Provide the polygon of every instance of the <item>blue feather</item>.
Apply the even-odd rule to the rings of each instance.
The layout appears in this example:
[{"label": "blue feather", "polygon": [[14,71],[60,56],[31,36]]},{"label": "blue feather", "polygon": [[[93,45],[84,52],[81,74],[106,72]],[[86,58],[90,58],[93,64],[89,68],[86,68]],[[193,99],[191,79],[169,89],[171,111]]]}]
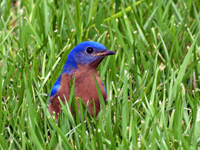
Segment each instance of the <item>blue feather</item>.
[{"label": "blue feather", "polygon": [[102,83],[103,87],[106,94],[107,96],[107,92],[103,82]]},{"label": "blue feather", "polygon": [[60,86],[61,77],[61,75],[55,83],[52,89],[50,97],[54,96],[57,92]]}]

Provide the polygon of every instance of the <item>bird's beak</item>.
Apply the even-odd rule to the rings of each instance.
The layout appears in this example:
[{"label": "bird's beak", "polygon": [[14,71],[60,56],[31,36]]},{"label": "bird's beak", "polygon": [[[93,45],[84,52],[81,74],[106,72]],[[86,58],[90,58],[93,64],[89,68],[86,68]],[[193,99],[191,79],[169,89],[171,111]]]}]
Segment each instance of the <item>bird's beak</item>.
[{"label": "bird's beak", "polygon": [[92,56],[103,56],[104,57],[108,55],[112,55],[117,54],[113,51],[106,50],[101,53],[97,53]]}]

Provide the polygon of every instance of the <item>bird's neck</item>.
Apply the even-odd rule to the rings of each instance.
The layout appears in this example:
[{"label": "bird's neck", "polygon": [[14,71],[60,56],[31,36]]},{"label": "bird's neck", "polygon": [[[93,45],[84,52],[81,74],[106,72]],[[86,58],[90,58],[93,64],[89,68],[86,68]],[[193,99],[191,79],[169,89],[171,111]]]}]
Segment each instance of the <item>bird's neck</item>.
[{"label": "bird's neck", "polygon": [[96,69],[99,64],[102,60],[103,59],[100,59],[90,64],[80,65],[82,64],[77,64],[77,63],[74,58],[75,57],[68,57],[68,58],[63,68],[63,73],[72,74],[79,70],[80,71],[85,71],[83,70],[91,72],[96,72]]},{"label": "bird's neck", "polygon": [[70,74],[71,73],[74,71],[75,71],[79,68],[78,67],[77,63],[76,63],[74,58],[73,57],[69,57],[66,62],[64,66],[63,67],[63,73],[65,73],[65,72]]}]

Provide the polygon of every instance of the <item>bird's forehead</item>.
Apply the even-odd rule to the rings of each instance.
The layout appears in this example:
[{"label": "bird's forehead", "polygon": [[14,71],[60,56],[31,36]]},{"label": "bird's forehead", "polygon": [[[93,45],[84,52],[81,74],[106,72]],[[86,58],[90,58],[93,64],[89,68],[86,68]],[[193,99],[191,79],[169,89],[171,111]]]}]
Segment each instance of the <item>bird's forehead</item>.
[{"label": "bird's forehead", "polygon": [[87,41],[83,42],[79,44],[74,48],[79,51],[84,50],[86,49],[84,48],[91,47],[95,49],[102,50],[108,49],[105,47],[105,46],[97,42],[90,41]]}]

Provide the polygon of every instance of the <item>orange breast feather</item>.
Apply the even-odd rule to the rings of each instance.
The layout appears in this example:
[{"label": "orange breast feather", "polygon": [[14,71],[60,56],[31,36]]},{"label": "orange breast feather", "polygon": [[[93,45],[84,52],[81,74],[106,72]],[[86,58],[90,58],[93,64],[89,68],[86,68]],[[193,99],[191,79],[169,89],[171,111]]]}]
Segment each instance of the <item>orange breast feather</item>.
[{"label": "orange breast feather", "polygon": [[[57,92],[54,96],[50,98],[49,111],[52,114],[54,110],[56,114],[56,117],[59,112],[60,114],[60,103],[58,99],[59,96],[63,103],[65,103],[65,98],[64,98],[65,96],[67,100],[69,99],[70,91],[69,84],[69,80],[70,80],[72,84],[72,81],[75,74],[75,94],[77,98],[80,97],[85,105],[86,106],[88,102],[94,100],[95,103],[96,115],[99,113],[100,109],[100,104],[99,100],[95,83],[94,75],[94,73],[96,78],[103,96],[104,100],[106,100],[106,93],[104,89],[101,81],[99,76],[95,69],[89,69],[91,68],[85,69],[83,69],[79,68],[79,71],[75,72],[73,76],[70,76],[66,74],[67,73],[62,74],[60,86]],[[92,116],[93,114],[93,103],[91,103],[88,108],[88,110]],[[78,110],[79,109],[79,105],[77,101]]]}]

